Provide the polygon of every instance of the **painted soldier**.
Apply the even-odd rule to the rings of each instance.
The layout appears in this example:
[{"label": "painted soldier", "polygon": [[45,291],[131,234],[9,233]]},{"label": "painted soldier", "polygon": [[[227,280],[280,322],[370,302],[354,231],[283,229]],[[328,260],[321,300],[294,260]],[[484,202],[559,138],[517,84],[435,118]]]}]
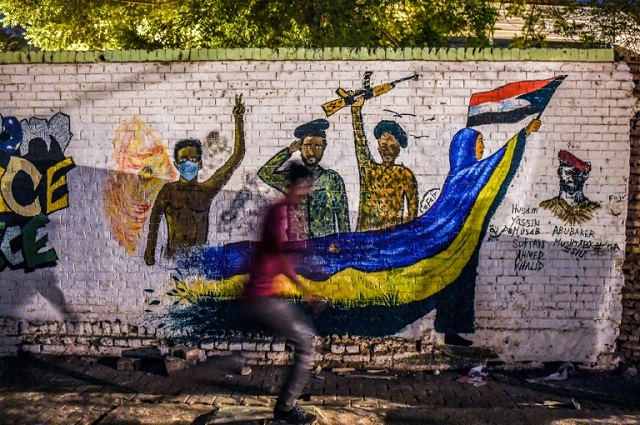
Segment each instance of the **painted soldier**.
[{"label": "painted soldier", "polygon": [[279,152],[265,163],[258,171],[258,176],[270,186],[283,193],[287,193],[290,184],[287,178],[287,169],[279,170],[289,160],[294,152],[300,151],[302,162],[309,171],[314,184],[312,193],[302,201],[300,222],[301,232],[300,239],[316,238],[338,233],[350,232],[347,198],[344,181],[336,171],[323,168],[320,163],[327,145],[326,133],[329,123],[323,119],[318,119],[295,128],[294,135],[297,139],[288,147]]},{"label": "painted soldier", "polygon": [[[378,141],[378,150],[382,159],[381,163],[376,162],[370,152],[364,131],[361,110],[365,98],[359,98],[352,106],[352,116],[356,153],[360,176],[360,198],[357,231],[376,230],[396,226],[410,221],[416,218],[418,207],[418,192],[416,179],[412,171],[406,167],[395,163],[401,148],[406,148],[408,143],[405,131],[394,121],[383,120],[378,123],[374,130],[374,135]],[[405,211],[405,202],[408,207]]]}]

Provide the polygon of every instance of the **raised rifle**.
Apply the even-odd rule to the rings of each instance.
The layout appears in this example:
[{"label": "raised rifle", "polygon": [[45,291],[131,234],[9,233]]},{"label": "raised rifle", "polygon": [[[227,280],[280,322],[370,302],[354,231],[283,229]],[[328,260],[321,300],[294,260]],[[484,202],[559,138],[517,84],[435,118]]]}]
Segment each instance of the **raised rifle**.
[{"label": "raised rifle", "polygon": [[370,86],[371,71],[364,72],[363,81],[363,88],[355,91],[347,91],[341,88],[336,89],[336,94],[338,94],[339,98],[322,104],[322,107],[328,117],[339,111],[346,106],[351,105],[359,98],[363,97],[366,99],[379,96],[388,92],[394,88],[396,84],[404,81],[411,80],[417,81],[419,77],[419,74],[417,74],[373,87]]}]

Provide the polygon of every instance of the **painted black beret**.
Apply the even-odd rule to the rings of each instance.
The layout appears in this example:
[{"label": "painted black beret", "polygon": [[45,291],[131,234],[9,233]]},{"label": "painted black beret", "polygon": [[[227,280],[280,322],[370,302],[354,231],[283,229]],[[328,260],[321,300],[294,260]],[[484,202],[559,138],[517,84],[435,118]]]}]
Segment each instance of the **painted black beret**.
[{"label": "painted black beret", "polygon": [[312,136],[317,136],[325,138],[326,136],[325,130],[329,127],[329,122],[324,119],[317,119],[299,126],[295,129],[294,134],[295,137],[302,140],[306,137]]},{"label": "painted black beret", "polygon": [[395,121],[383,120],[378,123],[378,124],[374,129],[374,135],[378,140],[384,132],[388,133],[392,135],[399,143],[402,148],[406,148],[408,144],[407,134],[406,133],[399,124],[398,125]]}]

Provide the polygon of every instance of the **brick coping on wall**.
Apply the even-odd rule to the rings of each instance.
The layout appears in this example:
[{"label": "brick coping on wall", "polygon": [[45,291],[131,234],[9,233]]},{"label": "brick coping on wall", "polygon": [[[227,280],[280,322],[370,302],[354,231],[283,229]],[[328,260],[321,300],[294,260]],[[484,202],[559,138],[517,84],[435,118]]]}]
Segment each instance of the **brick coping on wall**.
[{"label": "brick coping on wall", "polygon": [[283,48],[275,49],[242,48],[238,49],[193,49],[189,50],[169,49],[148,51],[144,50],[112,51],[54,51],[8,52],[0,53],[0,64],[33,63],[84,63],[107,62],[153,62],[232,60],[267,60],[271,61],[304,60],[320,61],[326,60],[415,60],[452,61],[560,61],[583,62],[613,62],[615,54],[613,49],[510,49],[488,48],[409,48],[397,49],[339,48],[305,49]]}]

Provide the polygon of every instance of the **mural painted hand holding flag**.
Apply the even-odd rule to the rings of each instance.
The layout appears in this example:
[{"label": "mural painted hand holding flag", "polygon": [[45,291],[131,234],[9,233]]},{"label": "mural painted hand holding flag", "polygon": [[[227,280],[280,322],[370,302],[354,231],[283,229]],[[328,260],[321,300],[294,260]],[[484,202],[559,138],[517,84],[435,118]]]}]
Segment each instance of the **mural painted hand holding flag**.
[{"label": "mural painted hand holding flag", "polygon": [[[485,200],[486,212],[480,219],[481,227],[473,243],[467,245],[466,249],[472,248],[459,272],[448,285],[432,297],[433,306],[437,311],[434,324],[436,331],[445,334],[445,344],[466,346],[473,345],[471,341],[461,337],[459,333],[473,333],[475,329],[474,323],[475,287],[480,245],[495,210],[500,204],[524,154],[526,138],[534,132],[538,131],[541,125],[540,117],[558,87],[567,76],[562,76],[541,80],[514,82],[490,91],[473,94],[470,100],[466,127],[457,132],[450,145],[450,170],[439,200],[453,206],[463,204],[470,193],[472,202],[481,199],[481,194],[495,189],[494,199]],[[482,159],[484,146],[482,133],[470,127],[486,124],[507,123],[516,123],[537,113],[535,118],[500,149],[488,158]],[[470,212],[463,210],[460,218],[463,223],[472,223]],[[508,169],[500,166],[509,156]],[[501,157],[500,165],[494,160]]]},{"label": "mural painted hand holding flag", "polygon": [[473,127],[485,124],[502,123],[516,123],[529,116],[538,114],[538,120],[548,104],[556,90],[567,76],[564,75],[542,80],[523,81],[511,83],[491,91],[473,94],[470,100],[467,121],[467,127]]}]

